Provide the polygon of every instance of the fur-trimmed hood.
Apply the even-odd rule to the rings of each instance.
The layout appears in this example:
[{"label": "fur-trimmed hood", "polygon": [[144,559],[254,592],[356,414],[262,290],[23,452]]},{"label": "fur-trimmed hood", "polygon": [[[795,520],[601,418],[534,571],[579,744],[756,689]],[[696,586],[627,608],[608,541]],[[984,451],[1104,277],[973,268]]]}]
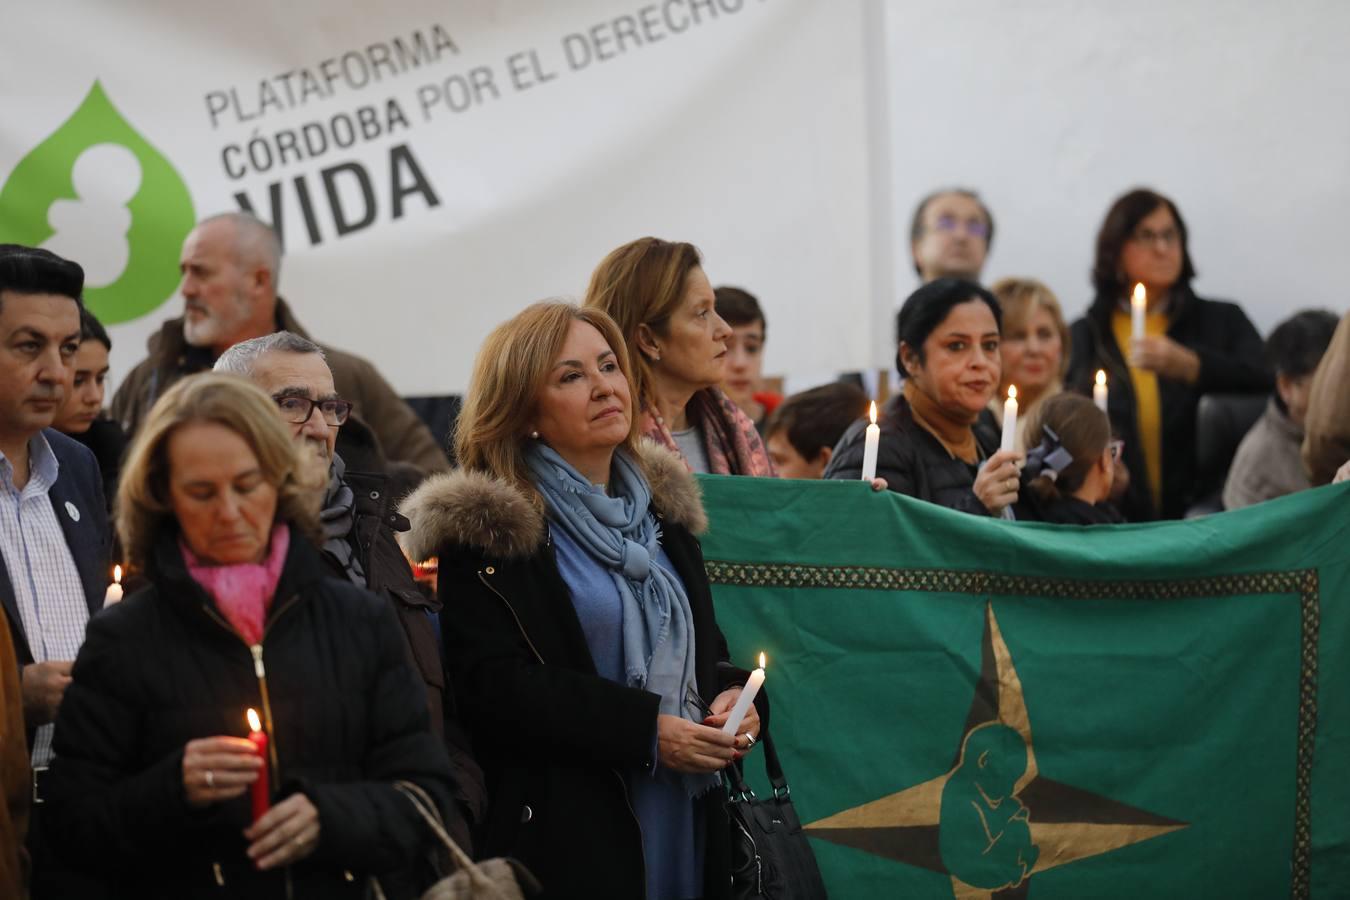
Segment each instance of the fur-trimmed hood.
[{"label": "fur-trimmed hood", "polygon": [[[436,555],[440,547],[448,543],[466,545],[503,558],[521,558],[533,555],[546,538],[545,516],[517,486],[486,474],[458,469],[429,479],[403,501],[400,512],[410,520],[411,530],[400,537],[405,550],[413,560],[424,560]],[[648,475],[655,510],[697,535],[707,531],[707,520],[697,482],[677,454],[644,438],[638,445],[642,468]]]}]

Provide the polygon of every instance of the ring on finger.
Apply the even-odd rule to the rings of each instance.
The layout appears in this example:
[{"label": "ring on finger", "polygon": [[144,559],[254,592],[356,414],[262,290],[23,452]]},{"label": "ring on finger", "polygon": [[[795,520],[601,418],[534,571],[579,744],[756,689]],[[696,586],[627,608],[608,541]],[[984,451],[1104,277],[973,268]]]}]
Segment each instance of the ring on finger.
[{"label": "ring on finger", "polygon": [[205,782],[208,789],[214,789],[214,776],[212,770],[208,769],[205,772]]},{"label": "ring on finger", "polygon": [[750,733],[746,733],[745,736],[747,739],[747,750],[755,744],[756,739],[754,735]]}]

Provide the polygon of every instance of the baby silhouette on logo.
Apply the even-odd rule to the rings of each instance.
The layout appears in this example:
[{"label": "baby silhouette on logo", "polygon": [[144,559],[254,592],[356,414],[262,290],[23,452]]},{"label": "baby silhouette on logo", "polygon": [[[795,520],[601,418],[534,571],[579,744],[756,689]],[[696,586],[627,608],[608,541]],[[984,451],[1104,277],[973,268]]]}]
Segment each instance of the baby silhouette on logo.
[{"label": "baby silhouette on logo", "polygon": [[48,223],[55,232],[42,247],[67,258],[79,259],[85,268],[87,288],[101,287],[115,282],[126,269],[130,258],[130,246],[127,238],[133,216],[127,206],[141,186],[142,172],[140,163],[130,149],[117,144],[104,143],[89,147],[76,159],[72,171],[72,181],[77,199],[60,199],[53,202],[48,211]]},{"label": "baby silhouette on logo", "polygon": [[966,736],[959,761],[943,788],[940,810],[939,847],[943,864],[954,877],[973,887],[994,891],[1018,886],[1027,878],[1039,857],[1039,848],[1032,842],[1028,810],[1014,794],[1018,779],[1027,771],[1028,752],[1026,743],[1018,730],[998,722],[989,722],[972,729]]}]

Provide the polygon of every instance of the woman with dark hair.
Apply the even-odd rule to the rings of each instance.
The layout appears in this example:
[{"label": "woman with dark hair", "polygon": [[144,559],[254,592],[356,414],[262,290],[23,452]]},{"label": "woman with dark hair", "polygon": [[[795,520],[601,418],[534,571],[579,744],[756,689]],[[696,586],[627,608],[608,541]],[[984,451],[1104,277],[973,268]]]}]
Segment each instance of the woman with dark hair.
[{"label": "woman with dark hair", "polygon": [[[1131,521],[1182,517],[1195,485],[1196,412],[1201,395],[1218,392],[1267,392],[1272,384],[1260,336],[1238,305],[1200,298],[1190,288],[1195,272],[1188,250],[1186,225],[1173,201],[1151,190],[1136,189],[1117,199],[1108,212],[1097,237],[1093,281],[1096,295],[1086,315],[1072,325],[1068,384],[1080,393],[1090,393],[1096,371],[1105,370],[1109,381],[1109,415],[1117,433],[1123,438],[1130,481],[1121,510]],[[1142,284],[1147,294],[1145,337],[1132,338],[1131,295],[1136,284]]]},{"label": "woman with dark hair", "polygon": [[727,374],[728,343],[733,330],[717,312],[714,292],[702,266],[699,251],[691,244],[644,237],[612,250],[593,272],[583,305],[603,310],[618,324],[633,362],[634,398],[643,435],[679,454],[692,472],[773,477],[773,466],[752,420],[719,388]]},{"label": "woman with dark hair", "polygon": [[1108,417],[1090,400],[1078,394],[1062,393],[1045,400],[1029,419],[1026,434],[1030,448],[1023,473],[1024,493],[1016,508],[1017,520],[1079,525],[1113,524],[1125,521],[1107,502],[1114,482],[1115,461],[1121,449],[1121,442],[1112,440]]},{"label": "woman with dark hair", "polygon": [[[978,423],[1001,381],[1000,340],[1001,310],[993,294],[973,282],[943,277],[911,293],[897,317],[897,368],[906,375],[902,392],[888,402],[879,420],[881,434],[876,473],[894,491],[964,512],[997,516],[1017,500],[1020,451],[1000,451],[994,431]],[[822,477],[834,479],[856,479],[861,476],[866,420],[858,420],[841,439]]]},{"label": "woman with dark hair", "polygon": [[87,446],[97,458],[110,513],[116,491],[120,463],[127,444],[126,435],[119,423],[103,415],[111,342],[106,330],[87,308],[81,307],[81,341],[74,358],[74,376],[72,386],[54,420],[53,427]]},{"label": "woman with dark hair", "polygon": [[697,539],[707,523],[694,479],[674,453],[639,438],[629,354],[617,324],[601,310],[548,301],[533,305],[493,331],[478,354],[455,436],[459,470],[426,481],[401,507],[412,526],[405,549],[417,560],[438,556],[447,661],[488,782],[490,804],[480,838],[483,854],[518,857],[540,879],[549,898],[593,897],[674,900],[726,898],[730,890],[730,827],[716,774],[756,743],[759,717],[751,712],[732,735],[722,729],[749,673],[729,665]]}]

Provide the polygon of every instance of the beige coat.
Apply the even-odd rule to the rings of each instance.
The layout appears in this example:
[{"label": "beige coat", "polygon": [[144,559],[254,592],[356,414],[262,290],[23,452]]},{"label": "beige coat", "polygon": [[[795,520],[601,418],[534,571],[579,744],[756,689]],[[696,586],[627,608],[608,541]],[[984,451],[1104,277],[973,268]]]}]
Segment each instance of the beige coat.
[{"label": "beige coat", "polygon": [[1224,509],[1237,509],[1306,489],[1311,486],[1300,459],[1303,432],[1271,398],[1265,411],[1241,442],[1228,473],[1222,496]]}]

